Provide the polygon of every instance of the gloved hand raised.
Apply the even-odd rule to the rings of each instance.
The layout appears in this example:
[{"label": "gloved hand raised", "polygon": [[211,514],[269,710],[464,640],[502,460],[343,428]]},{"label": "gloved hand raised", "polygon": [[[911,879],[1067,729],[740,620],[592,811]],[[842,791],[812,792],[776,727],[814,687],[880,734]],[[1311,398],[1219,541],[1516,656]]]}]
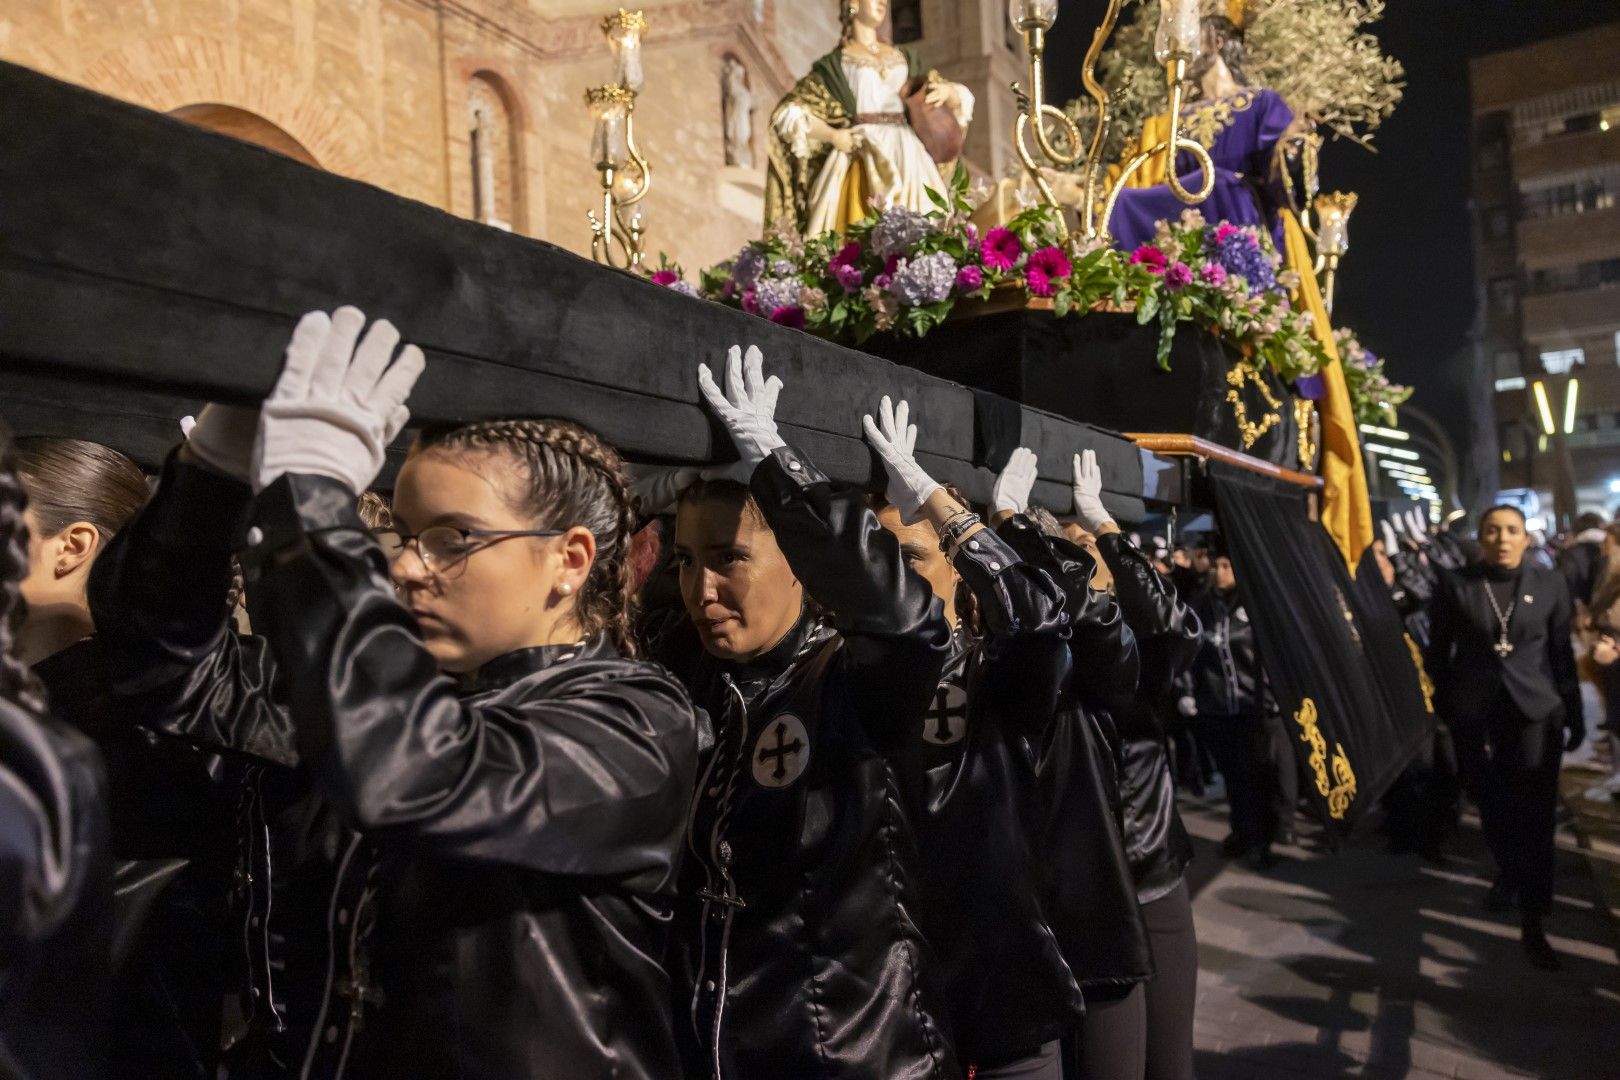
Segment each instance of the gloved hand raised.
[{"label": "gloved hand raised", "polygon": [[1426,543],[1431,537],[1429,523],[1420,510],[1408,510],[1407,517],[1409,534],[1420,543]]},{"label": "gloved hand raised", "polygon": [[922,505],[941,485],[930,477],[915,460],[914,451],[917,438],[917,427],[909,422],[909,404],[902,399],[896,407],[887,395],[881,399],[878,422],[869,414],[863,418],[864,432],[881,459],[889,478],[885,497],[899,512],[903,523],[909,525],[920,521]]},{"label": "gloved hand raised", "polygon": [[1087,449],[1083,454],[1076,454],[1073,461],[1074,475],[1073,494],[1075,506],[1075,514],[1081,526],[1095,536],[1106,526],[1115,524],[1113,518],[1104,505],[1101,498],[1103,479],[1095,451]]},{"label": "gloved hand raised", "polygon": [[386,320],[377,320],[361,339],[367,318],[357,308],[345,306],[328,315],[324,312],[310,312],[299,321],[287,348],[284,368],[270,397],[261,406],[252,472],[255,491],[263,490],[283,474],[318,475],[338,480],[358,494],[375,480],[384,463],[386,448],[406,425],[410,414],[404,404],[426,364],[420,348],[406,344],[392,364],[400,333]]},{"label": "gloved hand raised", "polygon": [[721,392],[706,364],[699,364],[698,377],[701,392],[726,428],[739,454],[741,467],[734,472],[724,469],[722,475],[734,475],[746,484],[759,464],[775,450],[786,444],[778,432],[774,417],[777,400],[783,384],[777,376],[764,379],[762,354],[756,346],[749,346],[745,358],[740,347],[734,346],[727,352],[726,393]]},{"label": "gloved hand raised", "polygon": [[1038,462],[1036,454],[1027,448],[1019,447],[1013,451],[1006,465],[996,480],[992,490],[991,507],[992,513],[1022,513],[1027,510],[1031,491],[1038,475]]},{"label": "gloved hand raised", "polygon": [[253,475],[254,452],[259,422],[259,412],[255,409],[210,403],[206,405],[196,419],[183,418],[181,422],[182,431],[186,438],[185,451],[188,456],[216,472],[251,486]]},{"label": "gloved hand raised", "polygon": [[1395,529],[1389,520],[1382,520],[1380,524],[1385,546],[1386,556],[1393,556],[1401,551],[1400,543]]}]

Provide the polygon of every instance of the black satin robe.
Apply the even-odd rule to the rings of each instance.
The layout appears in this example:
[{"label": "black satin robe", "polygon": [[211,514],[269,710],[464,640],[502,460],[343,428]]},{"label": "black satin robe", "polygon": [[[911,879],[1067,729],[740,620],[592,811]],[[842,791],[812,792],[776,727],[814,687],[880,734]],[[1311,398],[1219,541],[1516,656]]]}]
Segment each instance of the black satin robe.
[{"label": "black satin robe", "polygon": [[986,1069],[1028,1057],[1072,1030],[1084,1012],[1081,992],[1044,913],[1040,892],[1042,854],[1031,839],[1040,827],[1036,755],[1053,720],[1072,665],[1064,594],[1047,574],[1028,565],[993,532],[985,529],[959,547],[953,562],[977,600],[985,634],[977,640],[957,634],[960,646],[947,668],[929,710],[910,735],[925,797],[918,829],[926,886],[923,929],[940,959],[958,1051],[963,1061]]},{"label": "black satin robe", "polygon": [[706,760],[691,820],[680,932],[692,1002],[684,1021],[692,1048],[687,1075],[739,1080],[835,1076],[845,1080],[958,1080],[963,1074],[949,1040],[935,960],[917,924],[921,885],[913,821],[914,794],[902,785],[905,749],[936,689],[951,637],[942,609],[926,582],[905,566],[897,540],[880,525],[861,492],[838,489],[796,451],[782,447],[755,470],[752,491],[805,592],[826,612],[826,624],[807,614],[786,641],[750,665],[729,664],[699,653],[689,628],[660,648],[716,722],[716,745]]},{"label": "black satin robe", "polygon": [[1120,781],[1125,849],[1136,881],[1138,900],[1145,905],[1166,895],[1179,883],[1192,858],[1192,846],[1177,809],[1165,731],[1158,717],[1175,706],[1176,684],[1198,651],[1202,630],[1196,614],[1179,599],[1175,585],[1121,533],[1111,533],[1097,538],[1098,550],[1113,576],[1115,597],[1137,641],[1140,657],[1140,682],[1134,694],[1117,701],[1111,710],[1120,737]]},{"label": "black satin robe", "polygon": [[1042,819],[1038,844],[1044,870],[1042,886],[1046,915],[1080,987],[1122,986],[1150,978],[1154,970],[1150,946],[1123,837],[1123,807],[1119,784],[1119,737],[1108,708],[1134,692],[1138,682],[1139,658],[1136,640],[1113,596],[1090,586],[1096,563],[1089,553],[1063,539],[1046,535],[1024,517],[1013,517],[997,531],[1025,561],[1046,571],[1064,591],[1071,624],[1072,673],[1037,759]]}]

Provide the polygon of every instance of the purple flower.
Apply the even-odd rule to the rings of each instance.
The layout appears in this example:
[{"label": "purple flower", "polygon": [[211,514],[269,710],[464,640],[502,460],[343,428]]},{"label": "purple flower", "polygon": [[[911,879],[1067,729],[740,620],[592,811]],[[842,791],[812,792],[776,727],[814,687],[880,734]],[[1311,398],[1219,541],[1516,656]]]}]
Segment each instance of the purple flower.
[{"label": "purple flower", "polygon": [[864,282],[864,273],[858,266],[847,264],[837,264],[832,266],[832,275],[846,293],[853,293],[859,290]]},{"label": "purple flower", "polygon": [[675,270],[666,268],[651,273],[651,281],[655,284],[666,287],[674,286],[680,279],[679,275]]},{"label": "purple flower", "polygon": [[1177,262],[1170,265],[1164,273],[1164,282],[1167,289],[1171,291],[1179,291],[1191,284],[1193,277],[1192,271],[1185,263]]},{"label": "purple flower", "polygon": [[760,314],[760,308],[757,298],[757,293],[755,287],[747,287],[743,292],[740,302],[742,310],[751,314]]},{"label": "purple flower", "polygon": [[1072,270],[1071,262],[1060,247],[1050,246],[1032,253],[1028,263],[1029,270],[1037,270],[1049,278],[1054,279],[1068,277]]},{"label": "purple flower", "polygon": [[872,280],[872,285],[878,289],[883,290],[887,290],[892,283],[893,275],[886,273],[880,273]]},{"label": "purple flower", "polygon": [[1325,377],[1319,373],[1296,378],[1296,387],[1301,397],[1307,400],[1318,401],[1324,397],[1326,392]]},{"label": "purple flower", "polygon": [[1229,275],[1242,277],[1248,284],[1250,291],[1256,293],[1278,289],[1277,271],[1273,260],[1261,246],[1258,234],[1253,230],[1239,228],[1228,222],[1223,222],[1206,236],[1206,247],[1212,260],[1221,264]]},{"label": "purple flower", "polygon": [[884,211],[870,234],[870,239],[877,256],[885,258],[904,253],[929,234],[931,226],[925,215],[899,206],[893,206]]},{"label": "purple flower", "polygon": [[806,322],[806,314],[803,308],[795,305],[779,307],[773,310],[769,316],[769,320],[774,323],[794,329],[803,329]]},{"label": "purple flower", "polygon": [[1199,278],[1207,284],[1217,287],[1223,285],[1227,277],[1227,273],[1224,267],[1218,263],[1206,263],[1199,271]]},{"label": "purple flower", "polygon": [[760,310],[767,313],[773,313],[779,308],[799,306],[802,283],[795,278],[781,278],[773,277],[760,280],[756,288],[756,300]]},{"label": "purple flower", "polygon": [[1026,270],[1025,285],[1030,294],[1039,297],[1049,297],[1053,295],[1054,288],[1048,275],[1042,270],[1032,267]]},{"label": "purple flower", "polygon": [[851,241],[843,246],[840,250],[829,262],[829,269],[835,269],[841,266],[853,266],[858,262],[863,253],[862,245],[858,242]]},{"label": "purple flower", "polygon": [[747,289],[756,284],[764,269],[766,256],[751,244],[742,248],[734,259],[732,275],[740,287]]},{"label": "purple flower", "polygon": [[983,272],[976,266],[964,266],[957,273],[955,284],[957,291],[964,293],[973,293],[983,288]]},{"label": "purple flower", "polygon": [[1011,270],[1015,267],[1023,253],[1023,244],[1015,233],[1004,227],[996,227],[988,231],[981,247],[981,259],[985,268],[995,271]]},{"label": "purple flower", "polygon": [[771,265],[771,272],[774,277],[785,277],[793,275],[796,271],[796,267],[792,261],[785,259],[781,259],[774,261]]},{"label": "purple flower", "polygon": [[668,287],[673,291],[685,296],[696,298],[700,296],[699,290],[693,284],[683,281],[677,281]]},{"label": "purple flower", "polygon": [[958,267],[954,259],[946,253],[939,252],[900,261],[893,276],[892,291],[904,303],[910,306],[921,306],[936,303],[948,298],[955,284]]}]

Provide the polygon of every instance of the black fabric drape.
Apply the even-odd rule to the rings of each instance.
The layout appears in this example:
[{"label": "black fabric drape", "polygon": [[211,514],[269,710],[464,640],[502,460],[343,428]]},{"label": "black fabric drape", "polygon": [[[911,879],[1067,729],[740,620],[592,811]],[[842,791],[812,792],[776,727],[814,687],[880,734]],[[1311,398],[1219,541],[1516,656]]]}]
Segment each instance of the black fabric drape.
[{"label": "black fabric drape", "polygon": [[1329,535],[1307,516],[1303,493],[1281,482],[1218,463],[1211,463],[1219,516],[1237,575],[1240,592],[1257,630],[1265,666],[1302,770],[1303,787],[1332,836],[1342,836],[1390,785],[1432,733],[1432,721],[1402,625],[1370,555],[1353,582]]}]

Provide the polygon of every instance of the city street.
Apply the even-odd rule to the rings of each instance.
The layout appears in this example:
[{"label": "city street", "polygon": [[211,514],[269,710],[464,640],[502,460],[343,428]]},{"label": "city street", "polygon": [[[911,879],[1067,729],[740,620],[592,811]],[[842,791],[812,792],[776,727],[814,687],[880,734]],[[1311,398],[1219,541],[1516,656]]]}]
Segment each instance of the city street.
[{"label": "city street", "polygon": [[1196,1038],[1199,1080],[1280,1080],[1309,1077],[1428,1078],[1544,1077],[1559,1080],[1620,1079],[1620,977],[1614,926],[1598,903],[1591,874],[1568,829],[1561,830],[1557,909],[1548,924],[1549,936],[1566,963],[1562,972],[1550,974],[1531,970],[1520,955],[1515,916],[1489,914],[1480,906],[1492,869],[1473,818],[1453,841],[1448,865],[1432,866],[1415,855],[1388,855],[1380,837],[1369,831],[1335,856],[1315,849],[1312,830],[1305,830],[1304,846],[1279,849],[1280,863],[1264,875],[1221,859],[1215,847],[1225,832],[1224,806],[1184,799],[1182,808],[1199,853],[1191,874],[1201,955]]}]

